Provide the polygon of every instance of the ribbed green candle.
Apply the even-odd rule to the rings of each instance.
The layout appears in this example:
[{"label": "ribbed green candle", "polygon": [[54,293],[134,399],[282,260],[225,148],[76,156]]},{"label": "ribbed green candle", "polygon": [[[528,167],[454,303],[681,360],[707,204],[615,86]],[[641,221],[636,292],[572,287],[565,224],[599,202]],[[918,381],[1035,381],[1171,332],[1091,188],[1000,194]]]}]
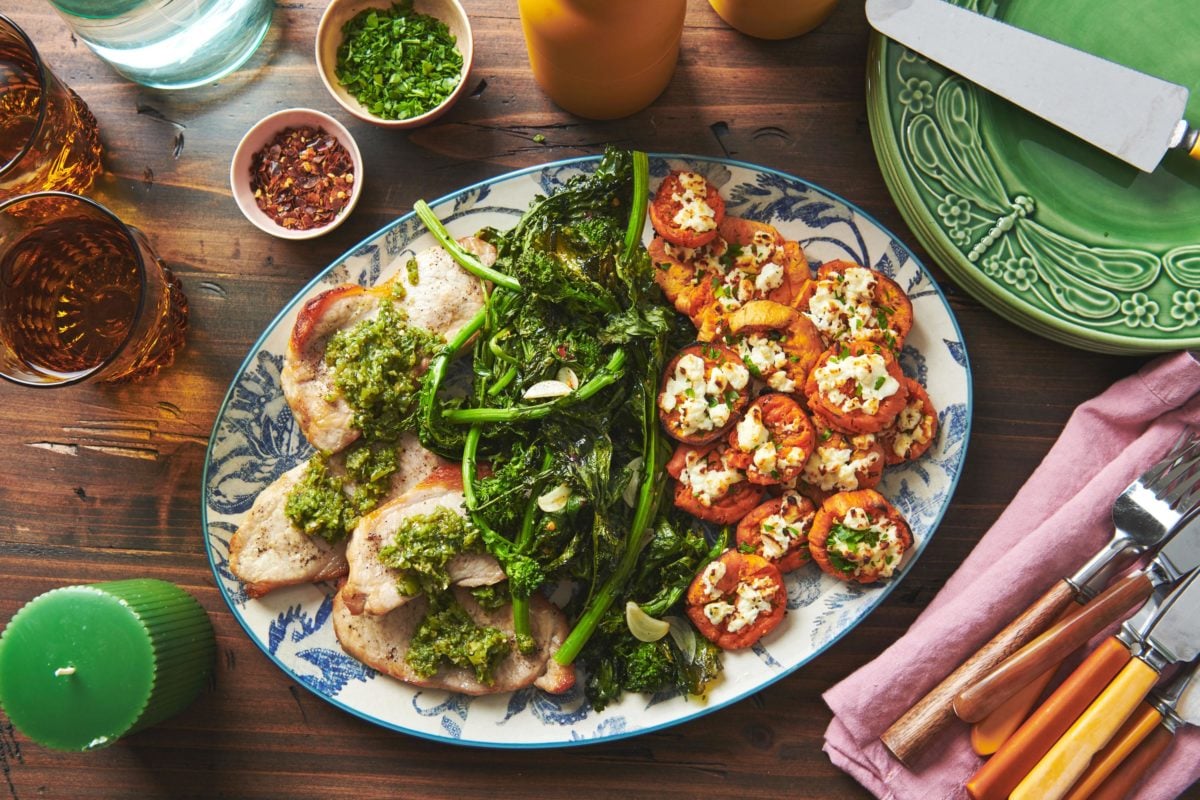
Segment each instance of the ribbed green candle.
[{"label": "ribbed green candle", "polygon": [[150,578],[57,588],[34,599],[17,612],[0,637],[0,703],[16,728],[45,746],[62,750],[86,750],[106,746],[120,737],[163,721],[189,705],[208,680],[214,662],[215,642],[211,624],[202,607],[189,593],[170,583]]}]

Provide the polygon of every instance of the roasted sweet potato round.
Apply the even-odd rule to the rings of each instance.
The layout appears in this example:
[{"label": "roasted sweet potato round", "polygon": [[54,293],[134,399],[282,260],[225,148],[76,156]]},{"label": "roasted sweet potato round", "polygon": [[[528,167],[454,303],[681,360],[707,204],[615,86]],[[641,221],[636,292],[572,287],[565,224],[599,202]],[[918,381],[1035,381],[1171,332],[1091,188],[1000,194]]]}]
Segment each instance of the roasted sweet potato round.
[{"label": "roasted sweet potato round", "polygon": [[677,482],[674,497],[675,506],[699,519],[719,524],[734,524],[761,502],[765,488],[747,481],[744,472],[731,464],[728,459],[729,447],[726,442],[716,442],[702,447],[679,445],[666,466],[666,470]]},{"label": "roasted sweet potato round", "polygon": [[769,393],[760,396],[751,403],[743,416],[729,433],[730,452],[727,461],[745,471],[749,482],[765,485],[775,485],[792,482],[800,475],[813,451],[816,441],[816,434],[813,424],[804,410],[791,396],[780,393]]},{"label": "roasted sweet potato round", "polygon": [[751,374],[776,391],[800,393],[810,371],[826,348],[818,330],[810,320],[794,308],[769,300],[753,300],[729,315],[727,321],[728,335],[723,339],[736,348]]},{"label": "roasted sweet potato round", "polygon": [[885,464],[885,456],[882,445],[875,434],[846,435],[830,428],[814,417],[817,443],[800,476],[797,486],[799,490],[819,503],[832,494],[845,491],[873,488],[880,482]]},{"label": "roasted sweet potato round", "polygon": [[890,577],[899,566],[904,554],[913,544],[912,534],[904,518],[882,495],[870,489],[834,494],[827,498],[816,512],[809,535],[809,547],[813,559],[823,571],[839,579],[866,584]]},{"label": "roasted sweet potato round", "polygon": [[667,365],[658,399],[659,416],[668,434],[678,441],[689,444],[703,444],[717,440],[734,425],[750,400],[749,373],[740,356],[733,349],[712,343],[699,343],[683,348]]},{"label": "roasted sweet potato round", "polygon": [[655,231],[662,237],[673,244],[691,248],[699,247],[713,240],[718,234],[718,226],[724,218],[725,206],[718,190],[701,175],[693,172],[673,171],[662,181],[650,206],[650,218]]},{"label": "roasted sweet potato round", "polygon": [[865,340],[855,340],[834,345],[822,355],[808,376],[804,389],[810,410],[827,422],[830,427],[848,433],[876,433],[891,424],[906,404],[907,392],[902,371],[891,350],[881,344]]},{"label": "roasted sweet potato round", "polygon": [[838,260],[827,262],[818,269],[817,278],[806,287],[797,304],[816,324],[827,344],[852,340],[870,340],[884,345],[895,352],[900,351],[913,323],[913,310],[911,302],[901,287],[882,273],[851,262]]},{"label": "roasted sweet potato round", "polygon": [[731,548],[708,564],[693,581],[687,592],[687,613],[701,634],[722,648],[729,650],[749,647],[778,626],[786,612],[787,594],[779,568],[761,556],[743,553]]},{"label": "roasted sweet potato round", "polygon": [[752,547],[755,553],[776,564],[783,573],[791,572],[809,562],[811,558],[808,547],[808,535],[817,508],[812,500],[794,491],[788,491],[780,496],[768,499],[750,511],[737,526],[736,537],[739,548]]},{"label": "roasted sweet potato round", "polygon": [[907,404],[892,424],[879,433],[878,437],[884,448],[886,463],[892,465],[914,460],[923,455],[933,443],[937,430],[937,413],[925,389],[919,382],[905,376],[904,382],[908,390]]}]

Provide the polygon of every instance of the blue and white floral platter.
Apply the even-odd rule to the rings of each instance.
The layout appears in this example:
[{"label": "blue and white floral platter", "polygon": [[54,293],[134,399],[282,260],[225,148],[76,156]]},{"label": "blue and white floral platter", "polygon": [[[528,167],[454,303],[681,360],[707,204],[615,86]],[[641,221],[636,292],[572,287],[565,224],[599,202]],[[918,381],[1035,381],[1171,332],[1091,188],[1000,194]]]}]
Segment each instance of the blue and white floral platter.
[{"label": "blue and white floral platter", "polygon": [[[896,577],[883,584],[853,586],[826,576],[811,564],[786,576],[789,612],[781,626],[752,649],[724,654],[725,674],[704,699],[670,693],[653,696],[632,694],[601,712],[591,711],[580,688],[557,698],[532,688],[508,694],[477,698],[409,686],[362,665],[339,649],[330,619],[333,584],[319,584],[278,590],[261,599],[249,599],[228,567],[229,540],[261,490],[312,453],[283,398],[278,375],[293,322],[305,299],[345,281],[370,285],[392,266],[435,243],[412,213],[380,230],[327,268],[286,306],[255,344],[231,386],[212,431],[204,477],[203,519],[210,562],[223,597],[252,640],[293,679],[329,702],[380,726],[422,737],[473,746],[525,748],[556,747],[623,738],[674,725],[732,704],[793,672],[830,646],[878,606],[902,579],[928,543],[948,507],[966,456],[972,405],[970,367],[957,323],[939,288],[905,245],[854,205],[820,188],[779,172],[734,161],[672,155],[651,157],[652,184],[675,168],[700,172],[721,189],[729,214],[772,223],[788,238],[799,241],[813,267],[827,260],[849,259],[888,274],[910,294],[916,319],[900,360],[906,374],[924,384],[940,415],[938,440],[920,461],[887,469],[880,489],[908,519],[917,542]],[[596,158],[584,158],[518,171],[469,187],[431,204],[454,236],[468,235],[486,226],[510,228],[535,196],[552,192],[571,176],[594,168]]]}]

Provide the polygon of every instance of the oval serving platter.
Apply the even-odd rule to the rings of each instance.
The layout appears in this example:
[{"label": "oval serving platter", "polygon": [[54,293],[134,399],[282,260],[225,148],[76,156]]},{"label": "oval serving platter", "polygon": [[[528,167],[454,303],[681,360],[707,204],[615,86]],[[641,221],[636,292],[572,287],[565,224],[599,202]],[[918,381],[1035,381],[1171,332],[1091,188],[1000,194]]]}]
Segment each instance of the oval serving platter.
[{"label": "oval serving platter", "polygon": [[[952,279],[994,312],[1039,335],[1082,349],[1121,354],[1146,354],[1200,346],[1200,167],[1182,152],[1170,152],[1154,173],[1143,173],[876,33],[868,57],[868,114],[876,154],[890,192],[916,236]],[[1191,88],[1187,116],[1193,123],[1200,118],[1200,79],[1189,46],[1200,32],[1192,0],[1154,0],[1134,24],[1113,26],[1112,20],[1128,14],[1128,4],[1112,0],[1062,0],[1051,5],[1037,0],[948,0],[956,4]]]},{"label": "oval serving platter", "polygon": [[[219,589],[246,633],[287,675],[330,703],[382,727],[426,738],[474,746],[539,748],[566,746],[626,737],[674,725],[732,704],[798,669],[855,626],[898,584],[929,540],[948,507],[966,456],[972,408],[970,367],[957,323],[943,295],[909,250],[871,218],[841,198],[789,175],[739,162],[672,155],[651,157],[652,184],[674,168],[700,172],[721,189],[730,214],[772,223],[788,238],[800,241],[812,265],[837,258],[854,260],[892,276],[912,297],[916,321],[900,359],[906,373],[925,384],[939,411],[940,431],[932,449],[917,462],[888,469],[880,489],[909,520],[917,543],[896,578],[882,585],[849,585],[824,575],[812,564],[787,576],[788,613],[781,627],[751,649],[724,654],[725,674],[704,699],[669,693],[651,696],[627,693],[622,701],[596,713],[587,705],[580,685],[564,696],[550,696],[535,688],[480,698],[409,686],[379,674],[346,655],[337,644],[330,620],[332,584],[290,587],[250,600],[228,568],[228,542],[260,490],[312,453],[283,398],[278,375],[295,315],[307,297],[345,281],[367,285],[435,241],[412,213],[404,216],[364,241],[317,276],[268,326],[235,376],[213,428],[203,480],[203,515],[208,555]],[[594,168],[595,157],[555,163],[515,172],[461,190],[430,204],[454,235],[463,236],[486,226],[510,228],[535,196],[550,193],[572,175]]]}]

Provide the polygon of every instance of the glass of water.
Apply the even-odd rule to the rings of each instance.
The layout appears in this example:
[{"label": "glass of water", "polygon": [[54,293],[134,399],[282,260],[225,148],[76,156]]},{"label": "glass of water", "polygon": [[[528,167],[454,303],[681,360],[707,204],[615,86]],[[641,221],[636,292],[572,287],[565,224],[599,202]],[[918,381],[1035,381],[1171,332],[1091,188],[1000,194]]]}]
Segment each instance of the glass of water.
[{"label": "glass of water", "polygon": [[162,89],[185,89],[209,83],[236,69],[254,53],[269,29],[274,5],[273,0],[48,0],[79,38],[123,76],[139,84]]}]

